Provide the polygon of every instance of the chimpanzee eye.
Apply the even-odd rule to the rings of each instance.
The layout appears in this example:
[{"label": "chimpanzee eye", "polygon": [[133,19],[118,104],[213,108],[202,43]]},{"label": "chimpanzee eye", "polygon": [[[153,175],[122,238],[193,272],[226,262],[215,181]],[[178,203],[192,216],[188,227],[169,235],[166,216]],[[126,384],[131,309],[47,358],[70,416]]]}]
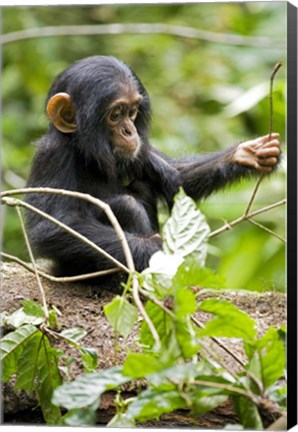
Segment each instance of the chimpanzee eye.
[{"label": "chimpanzee eye", "polygon": [[136,107],[132,107],[129,112],[129,117],[134,120],[136,117],[138,112],[138,108]]},{"label": "chimpanzee eye", "polygon": [[122,116],[123,110],[121,106],[120,107],[116,107],[112,112],[110,116],[110,119],[115,122],[120,120]]}]

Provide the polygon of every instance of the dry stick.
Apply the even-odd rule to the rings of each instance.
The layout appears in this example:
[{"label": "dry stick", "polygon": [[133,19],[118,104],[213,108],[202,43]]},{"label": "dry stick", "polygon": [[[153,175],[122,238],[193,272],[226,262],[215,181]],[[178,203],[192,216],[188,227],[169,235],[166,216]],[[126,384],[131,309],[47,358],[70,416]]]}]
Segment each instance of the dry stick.
[{"label": "dry stick", "polygon": [[1,200],[6,204],[13,207],[18,206],[23,207],[33,212],[46,219],[65,230],[74,237],[78,238],[80,240],[114,263],[117,267],[121,268],[125,272],[129,273],[129,269],[106,252],[91,241],[86,237],[80,234],[68,226],[42,211],[29,204],[17,199],[5,197]]},{"label": "dry stick", "polygon": [[257,222],[252,219],[248,219],[248,222],[257,226],[265,231],[266,231],[280,240],[285,243],[286,243],[286,239],[285,239],[281,236],[276,233],[265,226]]},{"label": "dry stick", "polygon": [[[272,133],[273,121],[273,82],[276,74],[282,65],[282,61],[279,61],[274,67],[271,74],[270,79],[269,101],[269,136],[268,141],[270,141]],[[259,187],[263,179],[265,174],[263,173],[262,173],[259,178],[253,191],[252,195],[245,211],[245,215],[247,215],[248,214],[253,202]]]},{"label": "dry stick", "polygon": [[244,214],[238,218],[224,225],[218,229],[214,231],[209,234],[209,238],[215,237],[223,232],[228,230],[232,228],[236,225],[244,221],[244,220],[248,220],[252,218],[253,217],[268,211],[279,206],[284,205],[285,205],[287,201],[288,200],[284,199],[280,201],[273,204],[260,209],[246,215]]},{"label": "dry stick", "polygon": [[[20,194],[37,193],[45,193],[61,195],[84,200],[91,203],[95,205],[104,211],[109,219],[111,224],[115,231],[117,236],[121,243],[128,267],[133,261],[130,249],[123,231],[117,219],[113,213],[109,205],[99,199],[92,196],[91,195],[78,192],[69,191],[62,189],[50,188],[46,188],[42,187],[40,188],[26,188],[13,190],[9,191],[5,191],[0,194],[0,197],[6,197],[12,195]],[[125,272],[129,272],[128,268],[126,268]],[[114,263],[114,259],[112,256],[112,260]],[[103,250],[104,254],[107,253]],[[121,263],[120,267],[123,266]]]},{"label": "dry stick", "polygon": [[36,264],[30,244],[25,227],[20,208],[19,206],[16,206],[16,210],[20,221],[20,223],[25,241],[28,251],[34,270],[37,282],[41,296],[42,300],[43,308],[45,316],[46,321],[48,320],[49,314],[47,306],[46,298],[44,290],[37,270]]},{"label": "dry stick", "polygon": [[39,28],[33,28],[15,32],[0,35],[0,44],[3,45],[33,38],[46,37],[89,35],[101,35],[106,34],[111,35],[124,34],[165,34],[178,37],[203,40],[214,43],[221,43],[231,45],[238,45],[275,48],[280,42],[267,37],[251,37],[234,34],[217,33],[190,27],[174,25],[170,25],[162,23],[136,23],[132,24],[128,23],[123,24],[113,23],[114,24],[54,26]]},{"label": "dry stick", "polygon": [[[222,342],[216,337],[209,336],[212,341],[216,344],[229,355],[243,368],[245,368],[245,363],[233,352]],[[262,384],[255,375],[254,375],[247,370],[245,370],[245,373],[255,382],[258,387],[260,391],[260,393],[263,393],[264,389]],[[191,316],[191,318],[194,324],[198,327],[204,329],[205,327],[198,319],[193,316]],[[225,364],[220,362],[217,358],[216,360],[221,364],[221,366],[229,372],[232,376],[238,380],[238,379],[237,375],[233,374],[235,373],[229,369]],[[214,355],[210,349],[206,346],[204,344],[204,347],[210,355]]]},{"label": "dry stick", "polygon": [[[56,277],[49,274],[39,269],[37,271],[39,275],[48,280],[53,282],[64,283],[74,282],[92,278],[98,277],[115,273],[121,270],[117,268],[112,268],[106,270],[90,273],[80,275],[71,277]],[[0,252],[1,256],[11,261],[15,262],[19,264],[30,272],[34,273],[36,271],[29,264],[15,256],[8,254],[4,252]]]},{"label": "dry stick", "polygon": [[[28,188],[11,191],[7,191],[0,194],[4,202],[9,205],[13,206],[17,205],[22,206],[38,214],[54,223],[102,254],[127,273],[132,274],[132,287],[134,300],[140,312],[147,324],[155,341],[157,347],[161,346],[159,336],[153,324],[145,310],[139,296],[139,284],[135,270],[133,258],[124,233],[117,219],[108,205],[100,200],[96,199],[89,195],[76,192],[72,192],[64,190],[48,188]],[[112,225],[122,245],[127,262],[128,268],[114,258],[84,236],[78,233],[74,230],[66,225],[58,221],[54,218],[30,205],[19,200],[8,198],[9,195],[19,194],[34,193],[49,193],[69,196],[82,199],[91,202],[104,210]]]}]

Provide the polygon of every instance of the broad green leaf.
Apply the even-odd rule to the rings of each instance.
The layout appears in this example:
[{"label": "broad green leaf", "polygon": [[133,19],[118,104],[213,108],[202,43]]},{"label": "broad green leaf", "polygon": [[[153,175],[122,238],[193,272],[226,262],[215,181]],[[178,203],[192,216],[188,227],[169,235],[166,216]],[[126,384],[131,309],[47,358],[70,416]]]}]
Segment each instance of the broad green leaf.
[{"label": "broad green leaf", "polygon": [[[162,341],[168,335],[172,327],[172,321],[164,311],[157,305],[150,301],[146,303],[145,309],[154,326],[157,331],[160,338]],[[155,345],[155,341],[148,327],[147,322],[143,321],[141,326],[140,333],[140,340],[144,347],[152,349]]]},{"label": "broad green leaf", "polygon": [[96,350],[92,348],[86,347],[80,344],[79,340],[86,336],[87,332],[82,328],[78,327],[74,327],[74,328],[62,330],[60,334],[68,340],[70,344],[80,350],[84,372],[87,373],[96,371],[98,356]]},{"label": "broad green leaf", "polygon": [[124,337],[128,336],[132,330],[134,325],[136,322],[138,314],[137,308],[129,303],[124,297],[116,296],[109,304],[104,307],[104,312],[108,320],[113,327],[115,331],[119,333]]},{"label": "broad green leaf", "polygon": [[129,417],[126,413],[117,413],[110,421],[107,425],[107,427],[114,428],[135,428],[136,425],[135,424],[134,420]]},{"label": "broad green leaf", "polygon": [[93,409],[96,409],[99,403],[99,399],[102,393],[108,390],[110,390],[130,380],[130,378],[126,377],[122,374],[122,367],[115,367],[104,371],[81,375],[75,380],[69,383],[65,383],[54,391],[53,399],[52,400],[55,405],[64,407],[70,410],[73,409],[93,407]]},{"label": "broad green leaf", "polygon": [[89,373],[94,372],[97,368],[97,364],[98,356],[96,350],[93,348],[85,347],[81,347],[80,350],[83,365],[84,371],[85,373]]},{"label": "broad green leaf", "polygon": [[176,321],[174,327],[172,338],[176,338],[182,355],[184,359],[189,359],[198,352],[198,345],[195,331],[190,320],[185,318],[184,320]]},{"label": "broad green leaf", "polygon": [[210,230],[202,213],[197,209],[194,201],[184,193],[182,187],[179,192],[175,197],[175,203],[170,217],[163,227],[163,248],[166,253],[171,254],[176,254],[184,257],[194,252],[199,265],[203,267],[204,265],[207,254],[207,241]]},{"label": "broad green leaf", "polygon": [[178,319],[181,319],[195,312],[197,308],[197,302],[194,293],[188,288],[184,287],[182,288],[178,288],[175,293],[175,314]]},{"label": "broad green leaf", "polygon": [[202,288],[207,288],[218,289],[225,288],[226,284],[223,277],[213,273],[211,269],[207,268],[200,267],[197,262],[197,261],[191,258],[186,260],[179,268],[173,280],[173,284],[177,286],[194,286]]},{"label": "broad green leaf", "polygon": [[2,378],[5,383],[9,379],[11,375],[17,371],[18,363],[21,354],[25,346],[33,334],[40,331],[36,327],[30,324],[17,328],[14,332],[9,333],[2,338],[0,342],[0,361],[2,361]]},{"label": "broad green leaf", "polygon": [[199,309],[209,313],[215,314],[217,316],[205,324],[205,328],[199,331],[199,336],[207,336],[230,337],[249,339],[254,339],[257,333],[255,321],[245,313],[241,311],[233,304],[223,299],[219,299],[215,298],[202,301],[199,306]]},{"label": "broad green leaf", "polygon": [[78,342],[80,339],[84,338],[87,334],[87,333],[83,328],[77,327],[73,327],[75,328],[68,328],[60,332],[61,335],[66,338],[74,342]]},{"label": "broad green leaf", "polygon": [[255,404],[249,399],[243,396],[234,396],[233,398],[235,410],[244,428],[256,430],[263,430],[263,425],[257,408]]},{"label": "broad green leaf", "polygon": [[44,315],[43,317],[25,313],[23,306],[11,314],[5,317],[4,324],[7,325],[11,326],[17,329],[18,328],[27,324],[37,325],[41,324],[44,320]]},{"label": "broad green leaf", "polygon": [[19,360],[18,364],[16,381],[15,388],[17,390],[24,390],[29,394],[33,393],[35,381],[38,374],[38,363],[39,351],[41,347],[41,341],[43,337],[43,333],[39,331],[32,336],[27,343],[24,348]]},{"label": "broad green leaf", "polygon": [[152,389],[147,389],[138,396],[129,406],[127,411],[127,415],[131,418],[136,419],[140,421],[145,421],[148,419],[159,418],[161,414],[166,413],[173,411],[177,409],[181,409],[186,408],[186,402],[184,397],[183,399],[177,391],[163,391]]},{"label": "broad green leaf", "polygon": [[285,353],[285,347],[282,341],[279,336],[278,330],[272,327],[267,330],[265,335],[259,340],[257,346],[260,357],[262,377],[265,388],[267,388],[273,384],[274,384],[276,380],[283,376],[285,365],[286,358]]},{"label": "broad green leaf", "polygon": [[228,395],[221,395],[217,394],[208,396],[204,395],[200,395],[200,393],[196,393],[195,398],[191,395],[192,404],[193,402],[192,412],[196,414],[201,414],[210,411],[215,408],[219,405],[224,402],[228,399]]},{"label": "broad green leaf", "polygon": [[74,409],[69,411],[63,418],[63,423],[68,426],[78,427],[83,426],[90,426],[96,423],[96,413],[94,409],[86,408],[84,409]]},{"label": "broad green leaf", "polygon": [[125,361],[123,368],[123,374],[128,376],[132,378],[140,378],[152,373],[156,372],[162,369],[163,367],[162,363],[155,357],[151,354],[135,353],[129,353]]},{"label": "broad green leaf", "polygon": [[[186,382],[191,381],[192,382],[199,373],[203,373],[207,367],[205,363],[201,362],[195,364],[191,363],[185,363],[176,365],[162,370],[148,376],[148,379],[152,385],[160,390],[172,390],[176,389],[176,383],[182,384]],[[174,376],[175,378],[175,382],[171,381]]]},{"label": "broad green leaf", "polygon": [[28,315],[44,318],[45,316],[43,308],[37,303],[33,301],[29,300],[23,300],[22,303],[24,312]]},{"label": "broad green leaf", "polygon": [[52,399],[53,391],[62,383],[61,378],[57,363],[56,350],[52,348],[47,337],[44,335],[41,342],[38,358],[38,372],[37,377],[36,392],[42,411],[45,421],[49,424],[61,424],[62,420],[60,409],[52,403]]}]

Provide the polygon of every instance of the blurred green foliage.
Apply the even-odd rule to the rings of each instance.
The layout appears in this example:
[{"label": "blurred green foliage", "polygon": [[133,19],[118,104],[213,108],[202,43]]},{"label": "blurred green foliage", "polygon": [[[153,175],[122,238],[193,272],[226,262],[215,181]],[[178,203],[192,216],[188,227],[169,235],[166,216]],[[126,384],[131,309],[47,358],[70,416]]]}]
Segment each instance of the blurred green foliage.
[{"label": "blurred green foliage", "polygon": [[[3,45],[2,92],[3,165],[2,179],[3,189],[20,187],[24,184],[35,149],[34,143],[45,131],[48,122],[44,113],[44,101],[51,82],[57,74],[77,59],[92,55],[113,55],[130,64],[141,79],[151,96],[153,108],[152,143],[171,156],[181,156],[189,153],[215,151],[240,141],[268,133],[269,117],[268,93],[271,70],[279,59],[286,61],[285,41],[286,37],[286,3],[281,2],[261,2],[135,5],[7,7],[2,9],[2,28],[3,34],[34,28],[53,26],[106,24],[117,23],[159,23],[184,26],[227,35],[236,34],[246,37],[260,38],[260,43],[254,46],[212,42],[163,34],[138,34],[42,37],[11,42]],[[285,254],[283,242],[247,222],[211,240],[208,263],[227,278],[227,286],[261,291],[270,289],[283,290],[285,285]],[[241,215],[246,207],[255,183],[246,181],[217,194],[199,205],[205,214],[212,230]],[[285,162],[279,172],[262,182],[253,209],[271,204],[285,197]],[[27,257],[15,211],[4,208],[4,250],[20,257]],[[279,71],[274,86],[274,130],[280,133],[285,155],[285,88],[286,66]],[[285,237],[285,209],[280,207],[259,216],[256,220]],[[261,37],[269,37],[270,45],[264,46]]]}]

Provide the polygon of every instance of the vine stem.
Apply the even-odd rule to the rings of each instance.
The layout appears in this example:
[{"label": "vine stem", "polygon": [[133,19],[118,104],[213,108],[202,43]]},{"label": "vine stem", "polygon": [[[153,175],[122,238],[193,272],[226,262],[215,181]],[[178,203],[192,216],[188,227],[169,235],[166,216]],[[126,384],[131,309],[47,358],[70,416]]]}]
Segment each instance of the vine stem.
[{"label": "vine stem", "polygon": [[20,208],[19,206],[16,206],[16,211],[18,215],[21,227],[25,241],[32,264],[36,278],[39,289],[41,295],[44,313],[46,322],[48,321],[49,315],[45,293],[44,289],[43,288],[37,268],[35,260],[30,243],[28,237],[23,219]]},{"label": "vine stem", "polygon": [[277,206],[285,205],[287,201],[288,200],[284,199],[271,205],[267,206],[255,211],[248,214],[244,214],[238,218],[224,225],[218,229],[214,231],[209,234],[209,238],[215,237],[223,232],[228,230],[232,228],[236,225],[244,221],[244,220],[248,220],[252,218],[253,217],[273,209],[274,208],[279,207]]},{"label": "vine stem", "polygon": [[[139,295],[139,282],[136,273],[133,258],[125,235],[117,219],[113,213],[109,205],[98,199],[91,196],[92,195],[60,189],[46,188],[25,188],[15,190],[2,192],[0,196],[3,202],[11,206],[20,206],[32,211],[62,228],[70,234],[79,239],[91,247],[111,261],[119,268],[127,273],[132,275],[132,292],[135,303],[140,313],[147,324],[150,331],[155,341],[157,349],[160,345],[160,338],[151,320],[146,312]],[[114,229],[118,238],[121,243],[128,267],[125,266],[86,237],[80,234],[74,230],[46,213],[20,200],[13,198],[9,198],[10,195],[21,194],[27,194],[30,193],[46,193],[72,197],[84,200],[90,202],[104,210]]]},{"label": "vine stem", "polygon": [[[270,77],[269,102],[269,136],[268,141],[270,141],[273,130],[273,84],[276,74],[282,65],[282,61],[280,61],[275,64]],[[259,178],[256,184],[249,202],[245,211],[246,216],[249,212],[254,200],[260,185],[265,175],[266,174],[262,173]]]},{"label": "vine stem", "polygon": [[[90,273],[69,277],[56,277],[49,274],[39,269],[37,271],[39,275],[48,280],[54,282],[63,283],[67,283],[79,281],[92,278],[98,277],[115,273],[121,270],[117,268],[112,268],[106,270]],[[19,264],[30,272],[34,274],[34,268],[24,261],[15,256],[6,253],[1,251],[1,256],[11,261],[15,262]]]}]

